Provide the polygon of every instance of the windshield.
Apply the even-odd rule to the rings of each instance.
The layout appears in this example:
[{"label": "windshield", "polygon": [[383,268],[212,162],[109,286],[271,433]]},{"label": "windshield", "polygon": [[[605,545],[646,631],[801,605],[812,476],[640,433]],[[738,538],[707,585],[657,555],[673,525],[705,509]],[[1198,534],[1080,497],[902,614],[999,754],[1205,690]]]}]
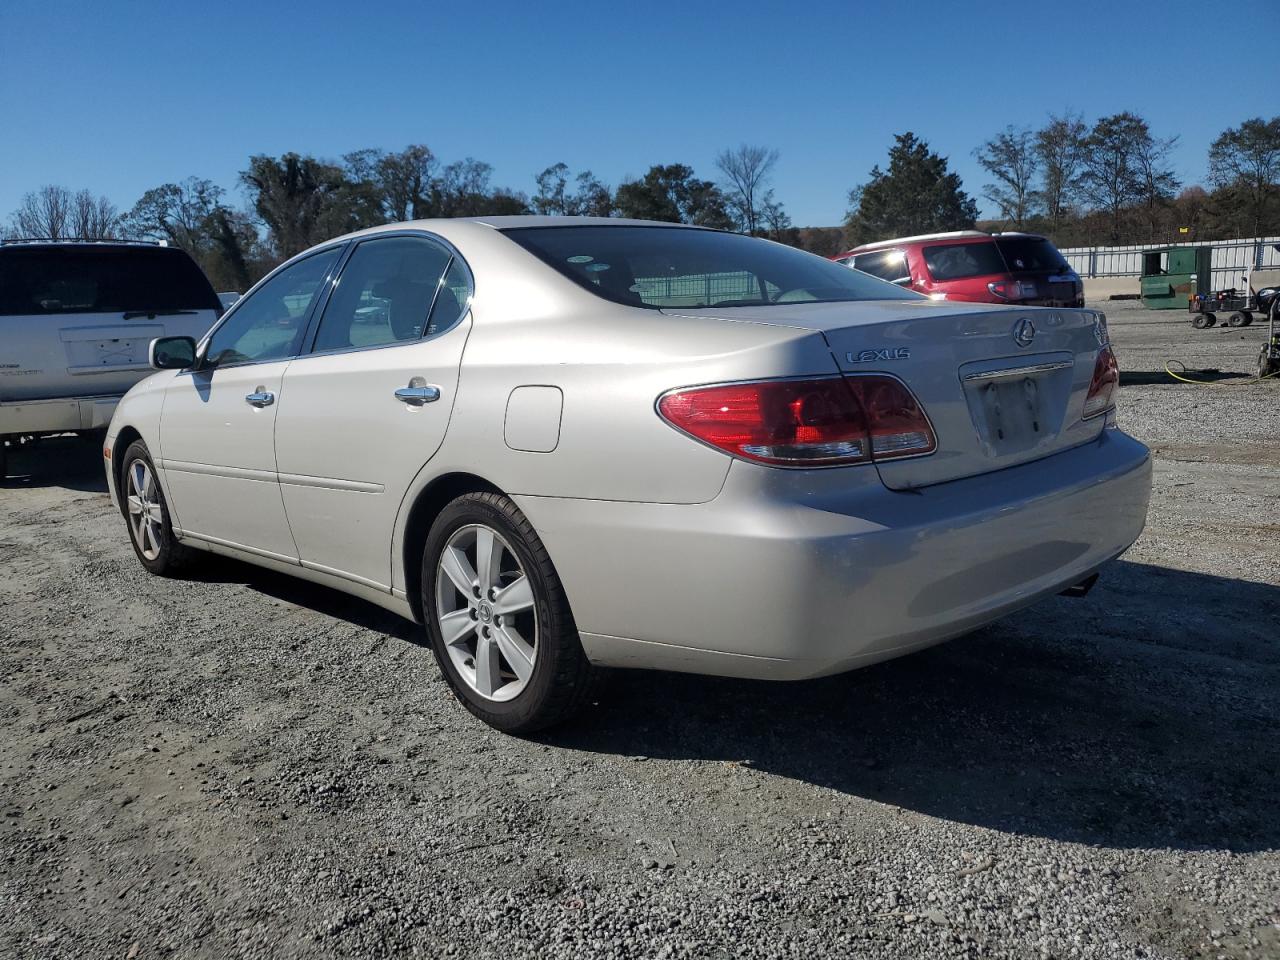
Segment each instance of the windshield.
[{"label": "windshield", "polygon": [[920,295],[850,269],[821,257],[769,241],[716,231],[673,227],[595,225],[555,227],[513,228],[503,231],[508,237],[569,278],[601,297],[623,304],[652,308],[736,307],[813,302],[920,299]]},{"label": "windshield", "polygon": [[192,310],[213,310],[221,314],[220,302],[204,274],[187,254],[174,248],[123,245],[115,246],[77,245],[0,248],[0,315],[52,315],[82,313],[168,312]]},{"label": "windshield", "polygon": [[1066,271],[1070,269],[1066,261],[1050,241],[1041,237],[1010,237],[996,239],[996,243],[1011,271]]}]

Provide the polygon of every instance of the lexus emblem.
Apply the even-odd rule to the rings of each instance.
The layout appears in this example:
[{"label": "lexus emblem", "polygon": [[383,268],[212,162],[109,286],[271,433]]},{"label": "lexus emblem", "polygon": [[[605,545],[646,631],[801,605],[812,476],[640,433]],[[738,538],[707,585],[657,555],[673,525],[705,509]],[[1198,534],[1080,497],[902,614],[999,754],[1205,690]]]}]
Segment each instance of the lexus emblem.
[{"label": "lexus emblem", "polygon": [[1033,342],[1036,332],[1034,324],[1030,318],[1022,318],[1015,325],[1013,329],[1013,338],[1016,344],[1020,347],[1027,347]]}]

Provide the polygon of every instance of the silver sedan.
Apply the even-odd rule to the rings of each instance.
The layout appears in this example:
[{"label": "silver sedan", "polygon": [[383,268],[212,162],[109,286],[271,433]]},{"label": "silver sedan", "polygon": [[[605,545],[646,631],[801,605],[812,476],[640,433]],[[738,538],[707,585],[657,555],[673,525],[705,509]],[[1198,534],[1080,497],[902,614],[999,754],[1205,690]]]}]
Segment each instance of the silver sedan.
[{"label": "silver sedan", "polygon": [[162,575],[208,551],[240,558],[359,596],[424,624],[443,675],[473,714],[503,731],[528,731],[563,720],[585,699],[602,667],[650,668],[755,678],[798,679],[844,671],[936,644],[1066,588],[1083,593],[1100,567],[1134,542],[1144,524],[1151,484],[1148,450],[1115,427],[1117,372],[1101,313],[938,302],[787,246],[706,229],[634,221],[527,217],[406,222],[335,239],[291,259],[250,290],[199,343],[175,336],[151,344],[154,375],[130,391],[115,413],[105,449],[109,482],[142,565]]}]

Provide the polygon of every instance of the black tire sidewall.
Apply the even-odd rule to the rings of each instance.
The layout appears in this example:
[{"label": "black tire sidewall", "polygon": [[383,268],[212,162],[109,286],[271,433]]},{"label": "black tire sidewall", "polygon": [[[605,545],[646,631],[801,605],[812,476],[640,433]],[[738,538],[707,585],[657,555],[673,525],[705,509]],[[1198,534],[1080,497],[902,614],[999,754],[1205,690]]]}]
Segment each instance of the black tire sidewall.
[{"label": "black tire sidewall", "polygon": [[[161,575],[167,574],[175,568],[182,552],[173,533],[167,502],[154,464],[144,441],[136,440],[127,448],[119,477],[119,494],[121,510],[124,517],[129,541],[139,562],[151,573]],[[161,530],[161,548],[157,557],[153,560],[145,557],[136,541],[129,519],[127,502],[128,494],[128,472],[134,462],[140,460],[145,462],[155,481],[157,498],[160,504],[162,517]]]},{"label": "black tire sidewall", "polygon": [[[567,602],[553,570],[545,569],[518,523],[528,523],[513,502],[501,495],[463,495],[444,508],[430,528],[424,549],[421,582],[423,618],[434,656],[453,693],[476,716],[497,729],[513,732],[535,729],[544,725],[539,719],[547,705],[562,657],[573,654],[565,645],[579,643]],[[515,554],[531,583],[538,626],[537,654],[532,678],[519,695],[507,702],[488,701],[472,690],[459,674],[447,650],[436,619],[435,594],[438,560],[446,542],[460,527],[481,523],[499,532]]]}]

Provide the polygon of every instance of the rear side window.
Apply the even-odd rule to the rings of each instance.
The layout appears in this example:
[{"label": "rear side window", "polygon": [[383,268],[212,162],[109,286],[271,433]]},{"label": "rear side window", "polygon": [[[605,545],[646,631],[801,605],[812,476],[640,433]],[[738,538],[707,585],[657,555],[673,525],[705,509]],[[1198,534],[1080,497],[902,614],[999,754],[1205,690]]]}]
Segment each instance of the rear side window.
[{"label": "rear side window", "polygon": [[947,281],[1009,272],[994,241],[981,241],[973,243],[963,243],[923,247],[923,255],[930,274],[935,281]]},{"label": "rear side window", "polygon": [[689,227],[587,226],[516,228],[503,231],[505,235],[555,269],[602,298],[637,307],[684,308],[787,305],[796,303],[915,299],[918,295],[812,254],[766,240]]},{"label": "rear side window", "polygon": [[0,247],[0,315],[55,315],[85,313],[167,313],[192,310],[212,310],[221,314],[220,302],[204,274],[186,253],[176,248],[88,245]]},{"label": "rear side window", "polygon": [[890,282],[910,282],[910,272],[905,253],[901,250],[893,249],[891,250],[882,250],[856,255],[852,258],[852,265],[855,269]]},{"label": "rear side window", "polygon": [[1001,237],[995,241],[1009,269],[1013,271],[1043,271],[1047,272],[1068,271],[1070,267],[1060,253],[1048,239],[1039,237]]},{"label": "rear side window", "polygon": [[429,317],[441,286],[441,279],[450,263],[451,254],[445,247],[426,238],[408,237],[392,237],[362,241],[356,248],[342,270],[337,286],[322,315],[313,352],[377,346],[422,338],[427,329]]}]

